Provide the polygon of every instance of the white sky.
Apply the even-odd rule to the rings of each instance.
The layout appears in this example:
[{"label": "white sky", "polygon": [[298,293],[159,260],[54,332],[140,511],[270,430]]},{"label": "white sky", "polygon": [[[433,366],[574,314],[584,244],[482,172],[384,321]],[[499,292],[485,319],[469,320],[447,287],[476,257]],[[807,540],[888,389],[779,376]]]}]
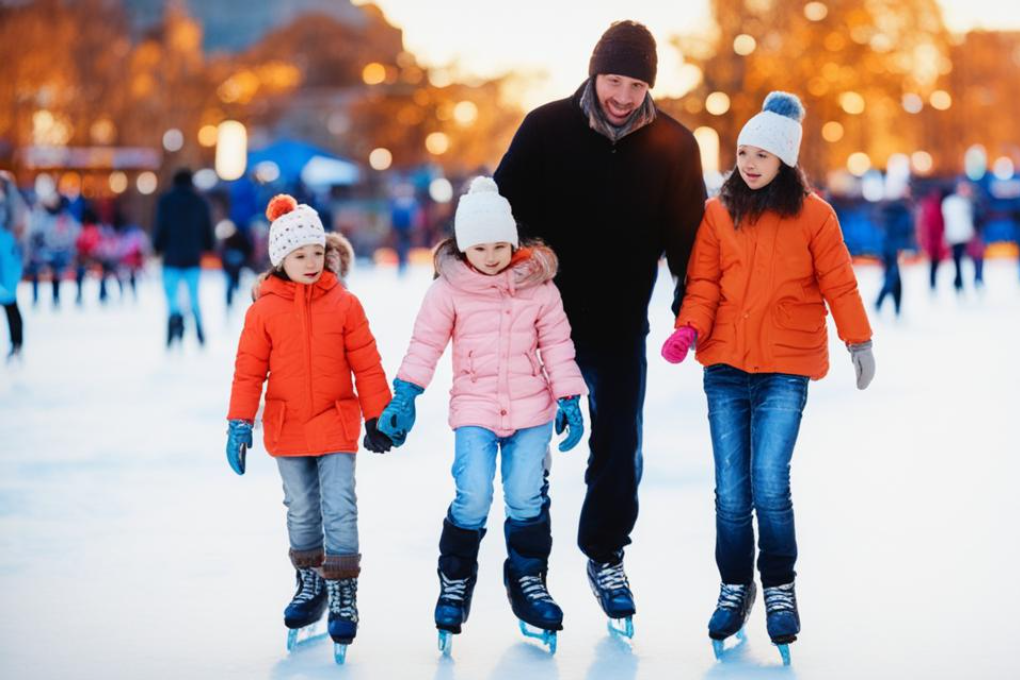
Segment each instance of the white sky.
[{"label": "white sky", "polygon": [[[459,0],[371,0],[381,7],[390,21],[404,30],[405,45],[427,66],[443,66],[457,60],[461,69],[472,75],[492,76],[511,71],[526,72],[532,82],[536,72],[545,72],[548,78],[521,96],[529,106],[570,93],[585,77],[591,50],[603,31],[614,20],[629,18],[647,24],[659,42],[659,79],[664,83],[677,82],[676,73],[670,73],[670,63],[679,65],[679,59],[669,59],[666,37],[679,33],[694,33],[707,22],[709,14],[706,0],[630,0],[626,3],[615,0]],[[950,30],[961,32],[974,27],[1005,29],[1020,28],[1020,3],[1011,3],[1006,0],[940,0]]]}]

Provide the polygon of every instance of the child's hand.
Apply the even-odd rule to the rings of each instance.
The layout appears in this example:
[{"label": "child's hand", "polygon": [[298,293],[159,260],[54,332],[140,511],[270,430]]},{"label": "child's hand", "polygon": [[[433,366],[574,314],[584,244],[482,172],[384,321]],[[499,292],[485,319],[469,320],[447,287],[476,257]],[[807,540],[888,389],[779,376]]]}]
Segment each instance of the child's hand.
[{"label": "child's hand", "polygon": [[857,389],[862,390],[867,388],[874,377],[876,368],[875,361],[872,350],[872,341],[869,340],[863,343],[846,345],[850,352],[853,365],[855,369]]},{"label": "child's hand", "polygon": [[397,378],[394,382],[394,395],[392,400],[379,417],[378,430],[389,438],[395,446],[401,446],[405,441],[415,422],[416,415],[414,401],[417,396],[423,393],[424,389],[415,384],[407,382]]},{"label": "child's hand", "polygon": [[366,433],[362,444],[369,450],[375,453],[386,453],[392,448],[393,443],[387,435],[379,431],[377,427],[377,419],[374,418],[366,421]]},{"label": "child's hand", "polygon": [[579,405],[579,395],[558,399],[558,409],[555,421],[555,430],[557,434],[561,434],[568,428],[568,435],[559,445],[559,450],[564,453],[575,447],[582,439],[584,432],[584,421]]},{"label": "child's hand", "polygon": [[685,325],[675,330],[672,334],[665,342],[661,351],[662,356],[670,363],[677,364],[681,362],[685,359],[690,348],[696,340],[697,334],[695,330],[689,325]]},{"label": "child's hand", "polygon": [[243,420],[230,420],[228,426],[228,438],[226,448],[226,454],[229,465],[238,475],[243,475],[245,471],[246,455],[246,450],[253,445],[252,430],[252,424]]}]

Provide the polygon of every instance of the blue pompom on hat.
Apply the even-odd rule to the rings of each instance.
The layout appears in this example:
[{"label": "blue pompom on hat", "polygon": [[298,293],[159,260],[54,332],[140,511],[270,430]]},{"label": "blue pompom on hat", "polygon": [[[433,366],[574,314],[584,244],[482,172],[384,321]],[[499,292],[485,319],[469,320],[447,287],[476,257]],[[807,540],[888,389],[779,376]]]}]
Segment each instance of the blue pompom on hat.
[{"label": "blue pompom on hat", "polygon": [[758,147],[776,155],[786,164],[792,167],[797,165],[799,150],[803,132],[801,124],[805,114],[805,109],[799,98],[795,94],[779,91],[772,91],[765,99],[762,111],[750,119],[743,127],[738,137],[737,146],[748,145]]}]

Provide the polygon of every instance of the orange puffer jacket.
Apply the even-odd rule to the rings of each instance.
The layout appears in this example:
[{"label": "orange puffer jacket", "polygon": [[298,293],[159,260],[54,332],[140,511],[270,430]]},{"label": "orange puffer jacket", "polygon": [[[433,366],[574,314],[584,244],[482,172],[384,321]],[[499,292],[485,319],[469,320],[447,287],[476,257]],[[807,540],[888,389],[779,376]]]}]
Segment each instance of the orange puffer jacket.
[{"label": "orange puffer jacket", "polygon": [[249,308],[238,346],[228,419],[254,420],[264,383],[269,374],[263,418],[265,448],[272,456],[304,456],[357,451],[363,413],[366,419],[377,418],[392,398],[376,346],[360,301],[340,284],[335,275],[326,270],[315,284],[299,284],[271,276],[262,283],[259,299]]},{"label": "orange puffer jacket", "polygon": [[690,324],[698,333],[696,360],[705,366],[725,364],[753,373],[781,372],[821,379],[828,371],[828,349],[826,325],[826,302],[832,313],[840,339],[850,344],[870,340],[872,333],[835,212],[824,200],[813,194],[806,198],[801,213],[788,219],[767,212],[754,224],[735,229],[730,215],[717,197],[708,201],[689,264],[686,293],[675,327]]}]

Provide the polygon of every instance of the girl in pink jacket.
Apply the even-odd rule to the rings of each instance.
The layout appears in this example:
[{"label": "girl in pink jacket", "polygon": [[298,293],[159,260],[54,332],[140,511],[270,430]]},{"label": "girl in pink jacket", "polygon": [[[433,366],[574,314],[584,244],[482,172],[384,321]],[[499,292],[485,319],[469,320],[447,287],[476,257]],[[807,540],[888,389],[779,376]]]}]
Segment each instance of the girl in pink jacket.
[{"label": "girl in pink jacket", "polygon": [[[554,425],[558,434],[569,429],[560,451],[572,449],[584,434],[578,397],[588,392],[577,364],[569,326],[558,290],[552,281],[558,264],[553,251],[539,243],[519,248],[516,224],[509,204],[490,177],[478,177],[460,200],[455,217],[455,236],[438,245],[435,255],[436,279],[428,291],[417,318],[409,348],[394,382],[395,398],[379,418],[380,430],[402,445],[414,422],[414,400],[431,382],[436,364],[453,337],[453,379],[448,422],[455,432],[455,458],[452,470],[457,491],[443,524],[438,572],[441,589],[434,615],[444,653],[468,616],[477,573],[477,554],[492,500],[497,451],[501,452],[501,470],[507,517],[504,525],[508,554],[504,567],[504,581],[513,612],[521,621],[521,630],[555,648],[555,631],[562,630],[562,612],[545,588],[551,542],[547,477],[549,468],[548,448]],[[524,623],[542,630],[533,634]]]}]

